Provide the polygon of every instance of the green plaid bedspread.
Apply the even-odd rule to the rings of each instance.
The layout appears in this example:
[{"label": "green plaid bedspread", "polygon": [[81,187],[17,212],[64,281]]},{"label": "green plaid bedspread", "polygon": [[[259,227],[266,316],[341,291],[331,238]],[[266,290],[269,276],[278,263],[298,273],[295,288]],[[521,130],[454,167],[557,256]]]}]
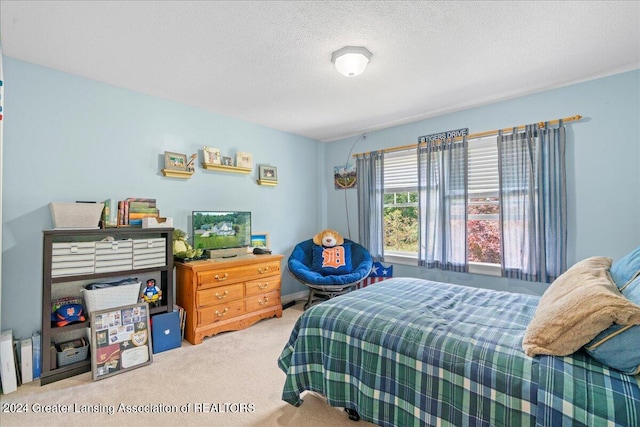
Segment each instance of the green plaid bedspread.
[{"label": "green plaid bedspread", "polygon": [[539,382],[537,422],[539,426],[594,427],[605,426],[636,427],[640,426],[640,376],[629,376],[607,368],[582,351],[579,351],[569,357],[542,356],[539,361]]},{"label": "green plaid bedspread", "polygon": [[[330,405],[356,410],[363,419],[382,426],[555,426],[558,419],[570,421],[582,412],[594,412],[594,406],[603,407],[599,400],[615,397],[606,386],[609,372],[593,373],[605,385],[582,403],[574,404],[575,411],[569,416],[567,402],[556,394],[569,388],[579,394],[579,386],[557,378],[573,374],[576,370],[556,367],[539,372],[539,361],[561,361],[568,367],[572,358],[529,358],[522,351],[522,336],[537,307],[538,297],[473,288],[409,278],[394,278],[330,300],[310,308],[300,318],[278,360],[278,365],[287,374],[282,399],[296,406],[302,404],[301,393],[308,390],[323,394]],[[584,420],[614,420],[609,425],[632,426],[634,410],[605,410],[596,417]],[[628,398],[629,382],[614,394],[618,400],[628,399],[627,406],[638,405],[638,400]],[[538,375],[545,380],[539,391]]]}]

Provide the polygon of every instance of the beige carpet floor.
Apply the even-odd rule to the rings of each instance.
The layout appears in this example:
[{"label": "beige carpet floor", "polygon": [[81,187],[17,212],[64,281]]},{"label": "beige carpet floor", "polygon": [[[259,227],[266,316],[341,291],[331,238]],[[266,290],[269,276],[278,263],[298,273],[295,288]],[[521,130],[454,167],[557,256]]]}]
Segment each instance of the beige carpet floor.
[{"label": "beige carpet floor", "polygon": [[[68,427],[111,426],[331,426],[367,427],[373,425],[363,421],[350,421],[343,409],[330,407],[320,395],[310,392],[303,394],[304,404],[296,408],[280,399],[286,375],[277,367],[277,359],[288,339],[290,332],[303,309],[300,303],[283,311],[283,317],[263,320],[245,330],[225,333],[205,339],[202,344],[194,346],[183,340],[181,348],[155,354],[152,364],[94,382],[90,372],[43,386],[37,381],[23,385],[15,392],[0,396],[0,423],[3,427],[24,426]],[[144,411],[154,408],[165,408],[161,413],[131,412],[139,407]],[[87,413],[82,410],[92,410],[97,413]]]}]

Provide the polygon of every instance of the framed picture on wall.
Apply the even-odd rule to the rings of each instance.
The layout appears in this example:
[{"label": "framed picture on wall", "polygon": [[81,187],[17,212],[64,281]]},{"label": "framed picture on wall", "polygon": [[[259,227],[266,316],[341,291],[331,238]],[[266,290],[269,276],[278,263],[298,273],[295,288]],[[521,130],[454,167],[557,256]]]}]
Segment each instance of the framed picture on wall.
[{"label": "framed picture on wall", "polygon": [[272,186],[276,186],[278,182],[277,168],[273,166],[265,165],[259,165],[259,178],[257,182],[259,185]]},{"label": "framed picture on wall", "polygon": [[187,156],[184,154],[164,151],[165,161],[165,169],[169,170],[186,171],[187,169]]},{"label": "framed picture on wall", "polygon": [[348,164],[341,166],[334,166],[334,181],[335,189],[347,189],[356,188],[356,168],[355,164]]},{"label": "framed picture on wall", "polygon": [[273,166],[263,165],[262,164],[259,168],[260,180],[265,181],[277,181],[277,168]]}]

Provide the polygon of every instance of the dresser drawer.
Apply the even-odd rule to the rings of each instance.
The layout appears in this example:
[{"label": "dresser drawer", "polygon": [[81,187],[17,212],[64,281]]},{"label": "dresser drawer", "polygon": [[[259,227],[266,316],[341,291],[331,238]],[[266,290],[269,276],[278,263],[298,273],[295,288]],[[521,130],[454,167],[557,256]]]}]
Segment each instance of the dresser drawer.
[{"label": "dresser drawer", "polygon": [[280,305],[280,294],[279,290],[251,297],[245,299],[245,308],[246,312],[252,312],[260,310],[264,308]]},{"label": "dresser drawer", "polygon": [[198,321],[198,326],[207,325],[211,325],[217,322],[221,321],[241,315],[244,311],[244,300],[236,300],[221,304],[216,305],[202,309],[197,309]]},{"label": "dresser drawer", "polygon": [[196,295],[196,306],[199,308],[218,304],[240,299],[243,297],[243,284],[234,284],[236,285],[221,286],[207,289],[199,290]]},{"label": "dresser drawer", "polygon": [[280,289],[280,275],[276,276],[272,276],[261,280],[257,280],[249,281],[245,283],[245,296],[247,297],[264,294],[272,291]]},{"label": "dresser drawer", "polygon": [[210,270],[205,272],[201,272],[197,274],[197,278],[198,286],[202,288],[217,286],[226,282],[230,283],[252,279],[262,276],[280,275],[280,266],[279,262],[271,262],[252,265],[248,265],[237,267],[230,267]]}]

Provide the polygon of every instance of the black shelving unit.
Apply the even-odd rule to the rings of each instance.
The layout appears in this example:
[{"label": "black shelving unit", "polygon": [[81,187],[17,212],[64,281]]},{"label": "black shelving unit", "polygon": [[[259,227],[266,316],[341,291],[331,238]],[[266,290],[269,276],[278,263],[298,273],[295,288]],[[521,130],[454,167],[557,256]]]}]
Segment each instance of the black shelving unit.
[{"label": "black shelving unit", "polygon": [[[44,230],[43,235],[43,278],[42,323],[41,337],[42,341],[41,374],[40,381],[43,385],[86,372],[91,370],[90,355],[84,360],[51,370],[51,360],[50,345],[54,342],[60,342],[57,338],[72,334],[79,334],[82,329],[90,327],[89,317],[87,312],[87,320],[60,327],[51,324],[51,313],[52,295],[56,286],[68,286],[72,294],[67,296],[81,296],[82,285],[72,282],[103,281],[113,278],[126,276],[131,277],[142,277],[152,275],[159,275],[160,279],[159,285],[163,294],[160,304],[150,308],[150,314],[155,314],[173,311],[173,253],[172,246],[174,228],[150,228],[146,229],[123,227],[117,228],[82,230],[73,229],[63,230]],[[54,243],[100,242],[110,237],[115,241],[154,239],[165,239],[165,265],[155,267],[130,269],[98,273],[85,273],[53,277],[52,272]]]}]

